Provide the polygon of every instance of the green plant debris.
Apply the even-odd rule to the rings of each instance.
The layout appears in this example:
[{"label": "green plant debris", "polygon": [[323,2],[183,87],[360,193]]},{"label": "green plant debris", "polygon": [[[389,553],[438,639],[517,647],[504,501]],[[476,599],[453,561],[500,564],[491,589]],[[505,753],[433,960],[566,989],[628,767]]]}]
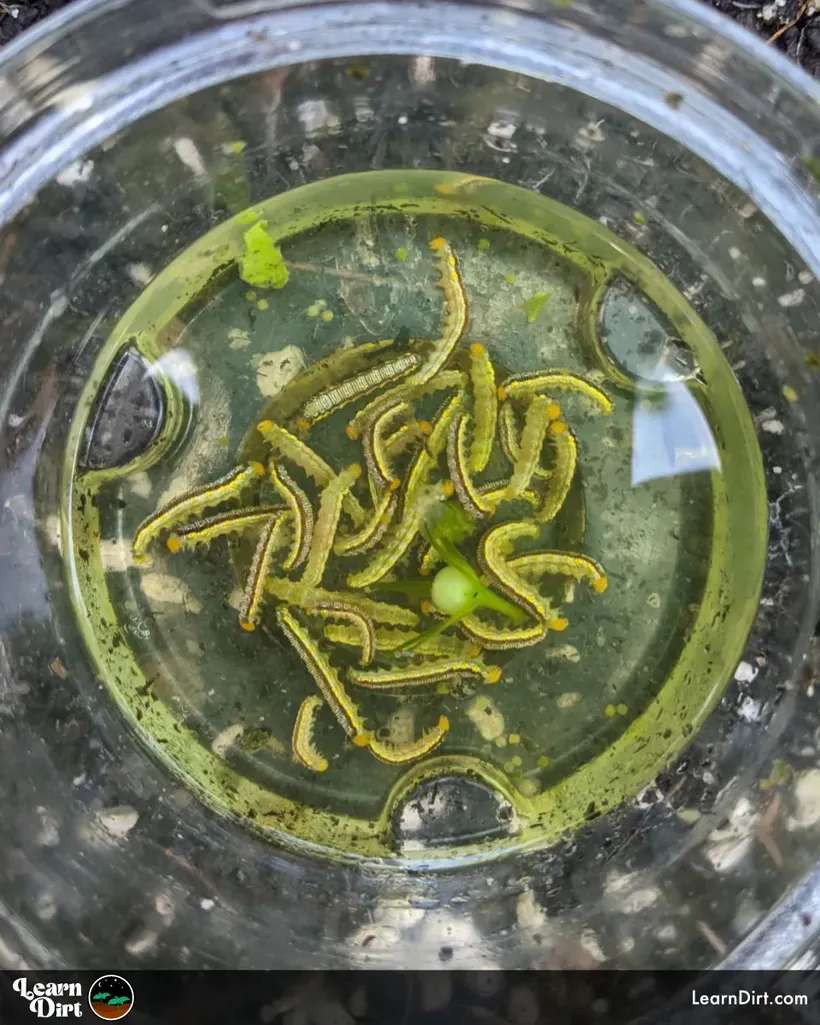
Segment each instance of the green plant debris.
[{"label": "green plant debris", "polygon": [[241,154],[247,147],[247,143],[243,140],[236,140],[227,144],[226,151],[231,154]]},{"label": "green plant debris", "polygon": [[515,786],[523,796],[529,798],[534,797],[540,793],[541,788],[536,780],[524,776],[522,772],[519,770],[509,775],[511,780]]},{"label": "green plant debris", "polygon": [[320,316],[322,309],[319,303],[314,303],[307,307],[306,311],[306,315],[311,318],[316,318]]},{"label": "green plant debris", "polygon": [[567,9],[572,8],[575,0],[553,0],[553,4],[555,7]]},{"label": "green plant debris", "polygon": [[249,208],[237,214],[235,218],[236,223],[240,225],[252,224],[260,219],[261,215],[261,211],[253,208]]},{"label": "green plant debris", "polygon": [[633,221],[638,225],[642,226],[646,224],[647,220],[644,214],[639,211],[634,211],[632,214]]},{"label": "green plant debris", "polygon": [[224,152],[216,154],[213,166],[213,200],[215,207],[220,207],[231,213],[238,213],[246,210],[251,199],[251,190],[244,163],[236,159],[234,155]]},{"label": "green plant debris", "polygon": [[400,262],[406,262],[408,258],[408,249],[405,247],[400,247],[395,250],[395,259]]},{"label": "green plant debris", "polygon": [[245,253],[240,262],[240,275],[247,284],[259,287],[270,287],[278,289],[284,287],[289,278],[289,273],[280,249],[267,232],[267,222],[259,221],[244,233]]},{"label": "green plant debris", "polygon": [[804,357],[804,361],[806,366],[812,369],[816,369],[820,368],[820,352],[816,352],[814,353],[810,353]]},{"label": "green plant debris", "polygon": [[330,310],[326,309],[321,312],[321,319],[326,322],[331,322],[334,318],[334,313]]},{"label": "green plant debris", "polygon": [[815,180],[820,184],[820,157],[808,155],[802,157],[802,161],[805,167]]},{"label": "green plant debris", "polygon": [[483,237],[478,240],[477,247],[479,251],[485,251],[489,249],[491,245],[490,238]]},{"label": "green plant debris", "polygon": [[246,754],[254,754],[266,747],[270,739],[270,732],[264,729],[260,728],[248,731],[239,739],[239,746]]},{"label": "green plant debris", "polygon": [[249,290],[245,293],[244,297],[247,301],[252,302],[256,302],[257,298],[257,293],[253,290]]},{"label": "green plant debris", "polygon": [[423,595],[431,600],[440,613],[447,617],[412,640],[400,646],[397,651],[412,650],[424,641],[433,639],[479,607],[488,609],[519,623],[524,617],[520,609],[485,586],[473,568],[456,546],[455,538],[464,539],[473,528],[462,508],[453,502],[444,502],[429,513],[422,532],[446,565],[432,580],[380,581],[381,589],[403,592],[408,595]]},{"label": "green plant debris", "polygon": [[788,402],[793,404],[799,402],[799,395],[795,388],[787,384],[783,386],[782,391],[784,396]]},{"label": "green plant debris", "polygon": [[773,763],[770,775],[760,781],[760,790],[767,791],[787,781],[791,774],[791,768],[784,762],[780,759],[775,759]]},{"label": "green plant debris", "polygon": [[527,317],[528,323],[533,323],[539,315],[550,297],[551,292],[538,292],[524,302],[523,309]]},{"label": "green plant debris", "polygon": [[516,282],[516,275],[513,273],[507,273],[504,278],[505,283],[512,285]]},{"label": "green plant debris", "polygon": [[668,106],[675,110],[679,109],[683,102],[684,96],[679,92],[667,92],[664,98]]},{"label": "green plant debris", "polygon": [[263,298],[256,301],[256,306],[258,310],[263,311],[267,310],[269,307],[268,299]]}]

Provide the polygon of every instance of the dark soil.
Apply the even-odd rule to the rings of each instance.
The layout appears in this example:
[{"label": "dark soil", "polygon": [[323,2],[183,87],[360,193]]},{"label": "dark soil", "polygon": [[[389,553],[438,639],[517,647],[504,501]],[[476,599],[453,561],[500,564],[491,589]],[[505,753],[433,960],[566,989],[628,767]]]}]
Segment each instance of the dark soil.
[{"label": "dark soil", "polygon": [[67,5],[71,0],[10,0],[0,0],[0,45],[13,39],[30,26],[42,20],[46,15]]},{"label": "dark soil", "polygon": [[[811,74],[820,77],[820,0],[702,0],[764,38],[799,63]],[[38,22],[48,14],[69,4],[71,0],[0,0],[0,45],[16,37],[28,27]]]},{"label": "dark soil", "polygon": [[810,74],[820,77],[820,0],[704,0],[743,26],[752,30],[797,62]]}]

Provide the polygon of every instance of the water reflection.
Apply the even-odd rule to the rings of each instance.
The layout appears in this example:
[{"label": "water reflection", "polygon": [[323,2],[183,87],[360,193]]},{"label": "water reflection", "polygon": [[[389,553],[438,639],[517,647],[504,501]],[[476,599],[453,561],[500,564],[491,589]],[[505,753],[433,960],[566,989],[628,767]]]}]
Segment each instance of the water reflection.
[{"label": "water reflection", "polygon": [[146,376],[161,382],[163,378],[171,383],[185,398],[192,405],[198,404],[200,393],[195,362],[187,350],[179,348],[171,350],[158,358],[146,372]]},{"label": "water reflection", "polygon": [[696,399],[682,380],[667,380],[662,387],[638,386],[638,397],[633,416],[632,470],[631,477],[633,486],[657,478],[721,468],[720,456],[708,421]]}]

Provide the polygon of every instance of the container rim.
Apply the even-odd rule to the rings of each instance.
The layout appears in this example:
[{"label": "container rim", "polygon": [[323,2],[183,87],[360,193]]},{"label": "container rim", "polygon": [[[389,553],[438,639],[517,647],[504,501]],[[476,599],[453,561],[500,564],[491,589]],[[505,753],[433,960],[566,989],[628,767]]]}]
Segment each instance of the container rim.
[{"label": "container rim", "polygon": [[[811,96],[815,101],[820,102],[820,84],[788,57],[701,0],[652,0],[653,7],[662,8],[689,20],[735,47],[746,51],[795,89]],[[33,49],[43,49],[66,30],[94,18],[102,11],[129,7],[139,0],[76,0],[73,4],[49,15],[37,25],[24,31],[0,50],[0,76],[22,55]],[[276,9],[319,6],[324,6],[329,0],[255,0],[253,14],[270,13]],[[464,5],[479,8],[511,6],[500,0],[456,0]],[[212,12],[209,0],[193,0],[204,13]],[[512,6],[520,6],[532,15],[537,15],[530,5],[512,0]],[[363,0],[332,0],[336,3],[354,6]],[[233,15],[219,17],[212,13],[215,22],[233,20]],[[389,4],[402,4],[408,0],[385,0]]]}]

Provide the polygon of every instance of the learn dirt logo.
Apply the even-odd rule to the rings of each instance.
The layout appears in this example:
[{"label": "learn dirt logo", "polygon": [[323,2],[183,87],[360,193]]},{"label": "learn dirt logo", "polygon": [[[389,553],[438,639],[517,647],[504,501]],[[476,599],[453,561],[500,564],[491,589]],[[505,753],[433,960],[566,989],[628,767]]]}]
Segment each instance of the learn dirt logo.
[{"label": "learn dirt logo", "polygon": [[126,1016],[133,1007],[134,995],[131,985],[123,978],[117,975],[110,974],[99,978],[91,987],[88,994],[88,1001],[92,1011],[97,1017],[109,1020],[120,1019]]}]

